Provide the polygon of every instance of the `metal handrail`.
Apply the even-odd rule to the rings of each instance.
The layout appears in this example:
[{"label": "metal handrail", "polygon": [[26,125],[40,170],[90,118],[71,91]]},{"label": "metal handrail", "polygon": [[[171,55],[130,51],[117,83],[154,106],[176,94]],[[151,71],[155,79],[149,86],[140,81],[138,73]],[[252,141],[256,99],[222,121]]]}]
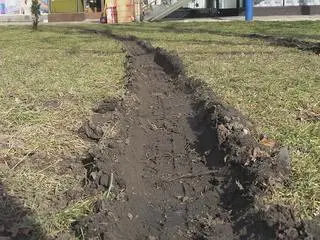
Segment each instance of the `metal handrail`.
[{"label": "metal handrail", "polygon": [[142,10],[144,10],[152,8],[152,5],[156,5],[157,0],[154,0],[149,3],[148,1],[142,0],[141,0]]},{"label": "metal handrail", "polygon": [[[142,8],[141,8],[143,11],[148,9],[152,9],[152,7],[157,5],[156,2],[159,0],[154,0],[149,3],[147,2],[149,1],[143,0],[140,1]],[[161,0],[161,4],[158,5],[172,5],[171,4],[171,0]]]}]

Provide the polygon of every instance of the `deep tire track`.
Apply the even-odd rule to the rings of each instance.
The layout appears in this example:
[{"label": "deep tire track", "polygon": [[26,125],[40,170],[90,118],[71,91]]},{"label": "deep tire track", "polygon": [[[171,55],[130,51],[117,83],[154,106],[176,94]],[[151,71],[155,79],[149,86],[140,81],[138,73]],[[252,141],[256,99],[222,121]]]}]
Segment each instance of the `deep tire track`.
[{"label": "deep tire track", "polygon": [[292,38],[280,37],[272,36],[257,34],[249,34],[244,36],[255,39],[260,39],[265,40],[265,41],[277,46],[281,46],[291,48],[296,48],[302,51],[312,52],[318,55],[320,54],[320,44],[319,42],[315,42],[305,41],[297,39]]},{"label": "deep tire track", "polygon": [[[265,189],[264,185],[271,179],[275,182],[286,181],[285,175],[289,173],[288,162],[280,162],[276,149],[262,149],[250,134],[254,131],[250,123],[236,111],[221,104],[203,84],[185,77],[181,62],[178,57],[169,54],[161,49],[154,49],[149,45],[132,37],[128,38],[118,37],[107,33],[123,42],[128,53],[127,82],[128,92],[115,112],[95,115],[97,119],[119,124],[119,131],[112,137],[101,137],[96,148],[91,150],[86,162],[88,167],[88,189],[107,189],[111,172],[115,173],[116,181],[113,191],[116,197],[112,200],[101,200],[97,202],[96,213],[81,220],[74,226],[79,235],[84,232],[86,239],[208,239],[313,239],[303,222],[295,218],[291,209],[278,206],[261,206],[256,200]],[[253,150],[259,149],[261,156],[252,157]],[[211,170],[211,174],[202,174]]]}]

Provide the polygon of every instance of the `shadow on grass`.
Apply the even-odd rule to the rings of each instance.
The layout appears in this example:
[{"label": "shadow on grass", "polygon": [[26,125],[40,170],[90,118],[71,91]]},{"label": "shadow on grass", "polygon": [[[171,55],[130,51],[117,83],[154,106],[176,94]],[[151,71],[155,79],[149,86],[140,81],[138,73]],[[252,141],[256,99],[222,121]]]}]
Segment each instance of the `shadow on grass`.
[{"label": "shadow on grass", "polygon": [[9,195],[5,189],[2,183],[0,183],[0,240],[32,240],[45,239],[45,234],[38,223],[33,219],[31,210],[26,208],[17,198]]}]

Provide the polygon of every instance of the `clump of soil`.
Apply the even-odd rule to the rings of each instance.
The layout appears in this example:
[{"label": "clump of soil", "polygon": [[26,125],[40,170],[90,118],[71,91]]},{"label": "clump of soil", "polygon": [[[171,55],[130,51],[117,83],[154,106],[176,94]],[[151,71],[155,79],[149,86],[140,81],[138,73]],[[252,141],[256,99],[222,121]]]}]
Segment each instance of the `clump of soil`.
[{"label": "clump of soil", "polygon": [[[87,170],[86,182],[88,191],[99,189],[106,194],[96,204],[95,212],[74,224],[76,234],[87,239],[146,239],[150,240],[163,239],[286,239],[316,239],[308,229],[306,224],[296,217],[290,208],[279,206],[264,206],[258,201],[268,185],[287,181],[290,170],[290,159],[285,148],[272,148],[261,145],[254,139],[255,131],[253,126],[248,120],[235,110],[222,104],[202,82],[187,78],[184,73],[183,65],[178,57],[158,48],[154,49],[148,44],[133,38],[115,37],[122,41],[128,52],[127,67],[127,92],[117,108],[112,108],[112,112],[97,113],[90,127],[86,127],[87,136],[98,141],[96,147],[90,151],[84,162]],[[106,136],[106,132],[93,134],[91,132],[105,124],[103,119],[109,119],[108,124],[119,126],[114,134]]]}]

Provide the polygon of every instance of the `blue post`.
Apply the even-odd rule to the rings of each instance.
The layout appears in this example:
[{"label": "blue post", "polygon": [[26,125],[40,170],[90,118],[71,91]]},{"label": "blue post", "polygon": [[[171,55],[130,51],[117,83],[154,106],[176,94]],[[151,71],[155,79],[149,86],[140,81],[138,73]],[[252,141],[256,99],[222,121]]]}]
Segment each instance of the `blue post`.
[{"label": "blue post", "polygon": [[245,0],[245,20],[248,21],[252,21],[253,19],[253,1],[255,0]]}]

